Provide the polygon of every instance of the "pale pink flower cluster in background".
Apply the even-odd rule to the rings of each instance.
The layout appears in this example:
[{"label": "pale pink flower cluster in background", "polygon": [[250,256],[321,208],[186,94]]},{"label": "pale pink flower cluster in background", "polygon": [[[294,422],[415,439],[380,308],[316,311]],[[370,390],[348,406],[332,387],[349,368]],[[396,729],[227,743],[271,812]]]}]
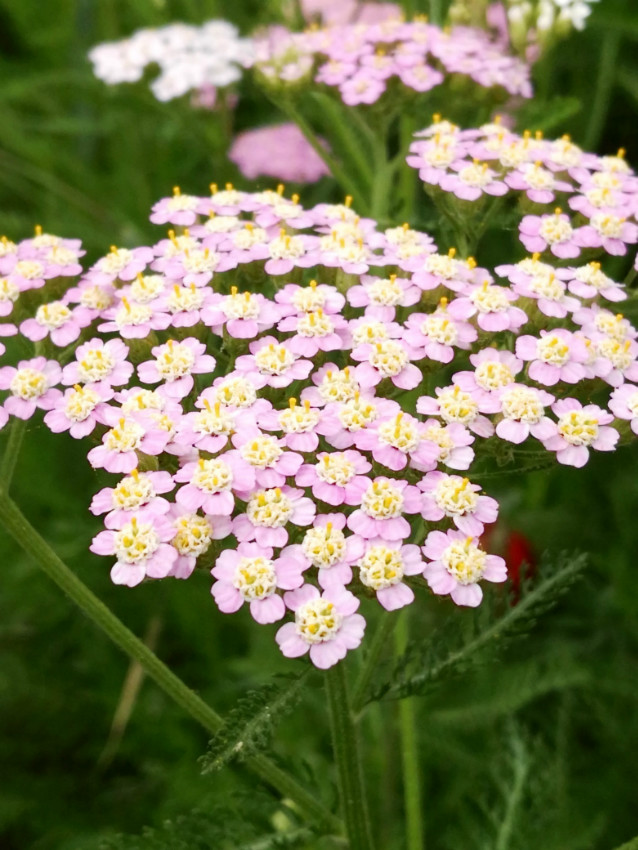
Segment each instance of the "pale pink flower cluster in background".
[{"label": "pale pink flower cluster in background", "polygon": [[251,180],[261,177],[269,177],[287,182],[312,183],[329,174],[327,167],[319,155],[305,138],[298,126],[290,122],[247,130],[237,135],[233,141],[228,155],[230,160],[235,163],[244,177]]},{"label": "pale pink flower cluster in background", "polygon": [[445,30],[421,20],[406,22],[399,17],[364,23],[341,23],[300,33],[274,32],[256,41],[254,65],[262,77],[273,84],[312,81],[337,89],[341,100],[348,106],[376,103],[386,92],[398,93],[400,86],[417,93],[427,92],[442,84],[448,75],[465,75],[484,88],[500,87],[510,94],[526,97],[532,96],[528,65],[509,54],[484,31],[467,27],[455,27]]}]

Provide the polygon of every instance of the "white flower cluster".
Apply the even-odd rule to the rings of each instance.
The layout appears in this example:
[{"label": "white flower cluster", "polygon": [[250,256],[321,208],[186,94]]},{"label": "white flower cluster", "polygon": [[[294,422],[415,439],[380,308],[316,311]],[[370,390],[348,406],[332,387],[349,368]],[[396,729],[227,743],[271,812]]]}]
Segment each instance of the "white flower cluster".
[{"label": "white flower cluster", "polygon": [[517,27],[524,26],[528,28],[533,27],[541,33],[545,33],[555,29],[565,27],[583,30],[587,19],[591,12],[591,4],[598,0],[540,0],[536,3],[529,0],[509,0],[507,12],[510,25]]},{"label": "white flower cluster", "polygon": [[251,39],[240,37],[235,26],[224,20],[213,20],[197,26],[178,23],[159,28],[139,30],[127,39],[99,44],[88,53],[96,76],[108,84],[139,81],[148,65],[157,64],[161,73],[151,82],[151,89],[158,100],[167,101],[183,95],[192,90],[200,90],[206,86],[225,87],[241,78],[242,66],[253,56],[253,43]]}]

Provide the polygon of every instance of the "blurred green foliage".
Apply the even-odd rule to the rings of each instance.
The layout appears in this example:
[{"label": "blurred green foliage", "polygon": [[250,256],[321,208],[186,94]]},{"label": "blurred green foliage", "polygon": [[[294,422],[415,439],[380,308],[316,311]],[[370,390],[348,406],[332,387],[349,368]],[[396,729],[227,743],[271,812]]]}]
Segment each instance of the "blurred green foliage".
[{"label": "blurred green foliage", "polygon": [[[587,469],[533,472],[524,488],[506,478],[492,482],[508,527],[524,533],[552,564],[563,549],[591,553],[584,576],[526,636],[490,659],[440,684],[417,700],[428,848],[441,850],[612,850],[638,833],[636,756],[638,745],[638,615],[634,553],[638,550],[638,448],[592,459]],[[0,645],[0,845],[5,850],[66,850],[257,847],[337,848],[338,842],[315,838],[263,788],[260,792],[241,763],[202,777],[198,759],[207,749],[207,736],[148,681],[132,698],[130,718],[118,734],[111,729],[127,676],[128,662],[5,537],[1,538]],[[197,193],[210,181],[238,180],[235,168],[224,159],[228,140],[218,116],[192,109],[187,100],[160,105],[143,85],[109,88],[93,78],[85,53],[95,43],[175,20],[198,22],[218,16],[233,19],[243,31],[275,19],[277,2],[194,0],[0,0],[0,230],[17,239],[28,235],[36,222],[61,235],[82,237],[93,259],[111,244],[135,244],[151,233],[147,209],[174,184]],[[14,497],[37,528],[86,583],[140,636],[155,625],[158,655],[218,710],[227,713],[248,690],[268,685],[274,673],[298,672],[302,665],[282,659],[273,640],[275,627],[256,627],[244,613],[225,619],[208,598],[209,577],[196,573],[189,582],[157,582],[131,590],[111,585],[104,561],[89,554],[86,546],[101,525],[86,511],[91,495],[104,483],[101,475],[88,467],[82,447],[37,425],[29,429],[14,480]],[[544,104],[559,95],[564,103],[564,128],[578,142],[604,153],[625,146],[630,160],[638,163],[638,7],[623,0],[600,0],[587,30],[557,47],[537,68],[537,123],[542,123]],[[275,754],[309,786],[334,803],[335,791],[320,675],[312,673],[304,683],[300,700],[275,727]],[[379,848],[401,848],[401,795],[395,701],[387,699],[368,706],[360,721]],[[448,629],[464,628],[472,615],[423,598],[411,626],[415,636],[427,636],[449,619]],[[273,120],[272,107],[245,81],[235,121],[239,128]],[[347,664],[353,676],[360,661],[356,655]]]}]

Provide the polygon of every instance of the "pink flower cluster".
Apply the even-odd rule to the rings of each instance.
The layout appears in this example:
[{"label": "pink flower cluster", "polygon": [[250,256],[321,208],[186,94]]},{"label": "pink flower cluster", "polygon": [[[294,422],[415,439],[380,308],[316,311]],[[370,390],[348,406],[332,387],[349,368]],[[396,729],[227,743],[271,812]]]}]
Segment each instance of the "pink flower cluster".
[{"label": "pink flower cluster", "polygon": [[638,243],[638,179],[625,160],[623,149],[614,156],[601,156],[584,152],[566,136],[556,140],[545,140],[540,132],[519,135],[506,128],[498,119],[477,129],[463,130],[435,115],[435,122],[417,135],[417,140],[412,143],[407,163],[416,169],[436,203],[441,192],[454,194],[459,200],[474,202],[489,196],[524,196],[524,204],[530,211],[519,222],[519,239],[529,253],[547,253],[560,260],[577,259],[583,251],[625,256],[628,247]]},{"label": "pink flower cluster", "polygon": [[[356,214],[349,202],[306,209],[279,190],[250,193],[213,185],[205,198],[175,192],[154,206],[151,220],[177,228],[153,245],[130,249],[114,247],[85,272],[78,274],[79,244],[42,234],[18,244],[0,240],[0,301],[3,335],[19,332],[48,353],[0,368],[0,427],[12,416],[27,419],[43,408],[45,425],[76,438],[94,435],[88,462],[118,477],[94,497],[90,511],[104,517],[104,528],[93,540],[91,551],[113,558],[112,581],[132,587],[149,578],[188,578],[198,565],[213,572],[212,595],[220,610],[229,614],[246,604],[257,623],[285,622],[275,636],[284,655],[308,654],[316,667],[330,667],[361,642],[366,621],[357,608],[368,597],[390,611],[410,604],[420,586],[466,607],[481,603],[483,582],[505,581],[505,563],[480,546],[485,527],[497,520],[498,504],[482,491],[471,470],[474,460],[525,442],[565,465],[583,466],[591,450],[611,451],[622,433],[638,432],[638,333],[627,319],[601,305],[623,299],[623,289],[603,273],[600,264],[556,268],[535,256],[491,271],[450,253],[438,254],[430,236],[405,226],[383,229]],[[452,362],[451,381],[428,393],[424,375]],[[76,351],[62,368],[59,353],[71,341]],[[611,387],[609,410],[601,406],[604,388]]]},{"label": "pink flower cluster", "polygon": [[245,131],[236,136],[229,151],[229,159],[237,165],[242,175],[248,179],[253,180],[261,176],[269,177],[287,182],[312,183],[329,174],[326,165],[306,139],[297,125],[289,123],[261,127]]},{"label": "pink flower cluster", "polygon": [[484,88],[500,87],[510,94],[531,97],[529,69],[521,60],[509,55],[483,30],[461,27],[443,30],[422,20],[406,22],[396,17],[365,24],[347,23],[308,30],[302,33],[282,33],[257,41],[255,66],[264,78],[272,82],[297,82],[308,79],[338,90],[341,99],[346,105],[375,104],[386,92],[395,91],[397,84],[417,93],[427,92],[443,83],[448,75],[465,75]]}]

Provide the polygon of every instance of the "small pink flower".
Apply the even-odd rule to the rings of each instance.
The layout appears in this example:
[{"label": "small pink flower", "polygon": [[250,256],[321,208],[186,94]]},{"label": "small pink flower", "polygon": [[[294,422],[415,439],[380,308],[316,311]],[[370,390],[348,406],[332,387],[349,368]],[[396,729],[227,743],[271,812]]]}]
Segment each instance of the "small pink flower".
[{"label": "small pink flower", "polygon": [[[475,368],[474,371],[461,371],[454,374],[453,381],[465,391],[471,393],[474,398],[485,405],[484,412],[496,412],[500,406],[495,396],[496,393],[514,382],[515,377],[523,367],[523,363],[509,351],[486,348],[470,356],[470,361]],[[495,404],[492,410],[488,408],[489,403]]]},{"label": "small pink flower", "polygon": [[272,623],[282,619],[286,611],[286,606],[281,596],[277,594],[277,589],[292,590],[303,585],[303,566],[282,552],[279,558],[273,559],[273,548],[252,543],[240,543],[236,550],[225,550],[219,556],[211,572],[216,580],[211,591],[220,610],[224,613],[235,613],[245,602],[249,603],[251,614],[256,621],[262,624]]},{"label": "small pink flower", "polygon": [[404,338],[409,345],[418,350],[423,350],[424,356],[431,360],[449,364],[454,359],[454,347],[467,350],[477,338],[477,331],[470,323],[457,319],[448,312],[446,298],[444,305],[439,307],[434,313],[412,313],[406,320]]},{"label": "small pink flower", "polygon": [[395,317],[397,307],[411,307],[419,302],[421,295],[421,289],[406,278],[401,278],[391,274],[389,278],[380,278],[367,275],[362,275],[361,284],[351,287],[347,293],[348,300],[351,306],[357,308],[365,308],[365,315],[383,322],[391,322]]},{"label": "small pink flower", "polygon": [[592,262],[582,267],[563,270],[567,277],[569,291],[583,299],[593,299],[599,295],[608,301],[619,302],[627,299],[627,294],[624,290],[624,285],[617,283],[603,273],[599,262]]},{"label": "small pink flower", "polygon": [[0,368],[0,390],[9,390],[12,394],[5,399],[3,407],[6,414],[12,415],[25,420],[30,418],[38,408],[47,411],[52,409],[62,396],[61,391],[53,388],[60,382],[61,374],[61,369],[57,361],[48,361],[43,357],[37,357],[30,360],[19,361],[17,368],[12,366],[7,366]]},{"label": "small pink flower", "polygon": [[275,300],[280,306],[282,317],[303,313],[311,312],[320,309],[329,314],[340,313],[345,303],[345,297],[333,286],[318,283],[312,280],[308,286],[300,286],[296,284],[287,284],[275,293]]},{"label": "small pink flower", "polygon": [[152,249],[147,247],[139,247],[132,250],[121,248],[112,247],[110,253],[93,265],[85,277],[97,284],[108,284],[118,279],[124,281],[131,281],[151,263],[154,255]]},{"label": "small pink flower", "polygon": [[207,552],[213,540],[219,540],[228,537],[232,530],[232,522],[229,516],[212,516],[207,514],[203,516],[196,512],[192,512],[179,505],[171,505],[169,516],[173,523],[174,533],[171,544],[178,554],[177,558],[170,572],[171,576],[180,579],[187,579],[194,571],[198,558]]},{"label": "small pink flower", "polygon": [[161,381],[159,392],[173,399],[181,399],[190,393],[194,385],[193,374],[207,374],[213,372],[216,362],[214,356],[206,354],[206,346],[192,336],[180,341],[170,340],[166,343],[152,348],[152,353],[155,357],[155,361],[145,361],[137,367],[140,380],[144,383],[156,383]]},{"label": "small pink flower", "polygon": [[424,424],[424,434],[426,439],[436,444],[439,448],[438,461],[449,468],[457,470],[464,470],[468,469],[474,457],[474,452],[471,446],[475,438],[465,426],[457,422],[453,422],[443,425],[436,419],[427,419]]},{"label": "small pink flower", "polygon": [[496,425],[496,433],[501,439],[517,444],[524,442],[530,434],[536,438],[542,440],[554,433],[554,424],[545,414],[545,407],[549,405],[555,400],[554,396],[542,390],[519,384],[511,384],[499,391],[500,412],[504,418]]},{"label": "small pink flower", "polygon": [[166,471],[138,472],[136,468],[113,488],[107,486],[94,495],[89,509],[94,515],[105,514],[105,524],[108,529],[120,529],[124,523],[129,521],[133,514],[142,508],[148,508],[151,513],[160,515],[168,513],[171,504],[162,495],[172,491],[175,485],[172,476]]},{"label": "small pink flower", "polygon": [[81,306],[70,309],[61,301],[54,301],[38,307],[34,318],[27,319],[20,324],[20,333],[33,341],[39,341],[49,336],[53,344],[59,347],[64,347],[75,341],[80,336],[81,330],[91,324],[93,316],[91,311]]},{"label": "small pink flower", "polygon": [[107,415],[107,402],[112,398],[113,392],[110,388],[98,385],[91,386],[78,386],[66,390],[63,397],[59,398],[52,410],[45,413],[44,422],[53,433],[58,433],[68,430],[73,439],[80,439],[92,433],[98,423],[105,424]]},{"label": "small pink flower", "polygon": [[318,310],[305,313],[299,316],[287,316],[278,323],[278,330],[285,332],[294,331],[295,335],[287,340],[287,345],[295,355],[305,357],[313,357],[320,351],[328,351],[343,350],[350,347],[351,343],[347,320],[336,314],[326,314],[320,307]]},{"label": "small pink flower", "polygon": [[355,565],[359,570],[359,579],[363,585],[375,591],[379,603],[388,611],[396,610],[414,602],[414,593],[410,587],[401,580],[406,576],[415,576],[423,573],[425,566],[418,546],[413,544],[404,545],[398,541],[386,541],[377,538],[366,541],[366,550]]},{"label": "small pink flower", "polygon": [[255,485],[254,470],[234,451],[229,451],[216,458],[205,459],[201,458],[195,462],[188,462],[174,474],[174,481],[185,484],[176,493],[176,502],[188,511],[194,512],[201,508],[204,513],[219,516],[230,516],[233,512],[235,505],[234,493],[252,490]]},{"label": "small pink flower", "polygon": [[320,420],[320,411],[312,407],[308,399],[301,405],[297,405],[297,398],[289,398],[289,407],[277,411],[271,407],[258,414],[257,419],[257,425],[265,430],[283,432],[283,442],[288,449],[306,453],[315,451],[319,443],[319,437],[315,430]]},{"label": "small pink flower", "polygon": [[439,452],[439,446],[426,439],[424,426],[418,420],[400,410],[397,404],[392,416],[380,417],[356,435],[356,444],[358,448],[371,452],[375,461],[394,471],[403,469],[409,464],[413,468],[423,471],[435,468]]},{"label": "small pink flower", "polygon": [[508,186],[499,179],[495,171],[489,168],[487,163],[472,163],[462,162],[457,165],[451,165],[458,171],[443,174],[439,182],[441,189],[447,192],[452,192],[460,199],[467,201],[476,201],[484,194],[495,196],[502,196],[508,193]]},{"label": "small pink flower", "polygon": [[169,543],[175,532],[172,522],[165,516],[157,515],[142,508],[117,530],[104,530],[94,537],[89,550],[99,555],[115,555],[117,560],[111,571],[111,580],[116,584],[122,584],[132,587],[142,582],[145,577],[163,578],[169,575],[178,556],[177,552]]},{"label": "small pink flower", "polygon": [[295,621],[287,623],[278,630],[276,640],[285,657],[299,657],[309,651],[311,661],[317,668],[326,669],[341,661],[350,649],[355,649],[360,645],[365,628],[365,619],[356,612],[360,601],[345,588],[338,586],[331,587],[322,593],[312,585],[305,585],[297,590],[287,592],[284,596],[285,604],[295,612]]},{"label": "small pink flower", "polygon": [[287,341],[281,342],[273,336],[267,336],[253,342],[249,345],[250,355],[239,355],[235,363],[237,373],[244,374],[254,380],[257,387],[261,388],[267,385],[278,388],[289,386],[293,381],[306,379],[312,369],[311,361],[298,358],[291,349]]},{"label": "small pink flower", "polygon": [[580,247],[568,216],[557,208],[554,214],[541,216],[529,215],[524,217],[519,226],[521,242],[529,252],[542,252],[548,249],[556,256],[562,259],[578,257],[580,253]]},{"label": "small pink flower", "polygon": [[345,535],[346,518],[344,514],[317,514],[312,526],[306,531],[301,543],[288,546],[282,553],[299,561],[304,570],[313,567],[318,568],[317,579],[321,588],[327,588],[335,584],[345,586],[353,579],[351,565],[362,556],[365,546],[365,540],[357,535]]},{"label": "small pink flower", "polygon": [[432,591],[438,595],[450,594],[452,599],[457,605],[475,607],[480,604],[483,594],[479,581],[483,579],[493,582],[504,582],[508,576],[505,561],[499,557],[485,553],[480,547],[479,541],[472,536],[467,536],[461,531],[450,530],[445,533],[440,531],[433,531],[428,534],[422,552],[429,561],[425,569],[424,575]]},{"label": "small pink flower", "polygon": [[468,428],[480,437],[490,437],[494,432],[494,427],[488,418],[482,415],[483,412],[489,413],[493,412],[493,402],[477,398],[475,393],[462,390],[458,383],[451,386],[435,388],[436,398],[429,396],[422,396],[417,399],[417,411],[428,416],[440,416],[446,424],[458,423]]},{"label": "small pink flower", "polygon": [[200,198],[193,196],[181,194],[177,186],[175,187],[173,196],[168,198],[164,198],[153,205],[150,220],[154,224],[165,224],[170,223],[179,226],[189,227],[197,221],[197,215],[196,211],[201,200]]},{"label": "small pink flower", "polygon": [[91,449],[88,454],[88,459],[93,468],[103,468],[112,473],[129,473],[138,467],[138,451],[145,454],[158,455],[164,450],[170,438],[169,434],[156,426],[148,414],[137,414],[133,417],[120,415],[118,420],[118,410],[109,407],[107,420],[111,427],[103,436],[102,445]]},{"label": "small pink flower", "polygon": [[262,332],[271,328],[281,316],[277,306],[260,294],[253,294],[249,292],[238,293],[237,287],[232,287],[229,296],[214,295],[214,301],[202,310],[201,315],[202,321],[211,328],[214,334],[221,336],[225,328],[230,337],[241,339],[252,339]]},{"label": "small pink flower", "polygon": [[559,418],[554,428],[554,433],[541,441],[548,451],[555,451],[557,461],[562,464],[578,467],[584,466],[588,462],[590,448],[602,451],[613,451],[619,438],[619,433],[608,425],[613,421],[613,415],[595,405],[583,405],[575,399],[567,398],[555,402],[552,406],[552,410]]},{"label": "small pink flower", "polygon": [[611,255],[625,255],[627,251],[627,245],[638,243],[638,226],[617,215],[610,214],[603,212],[593,214],[589,224],[580,228],[575,235],[575,239],[578,245],[587,248],[602,248]]},{"label": "small pink flower", "polygon": [[399,408],[396,402],[386,399],[376,397],[370,393],[362,394],[358,392],[353,397],[341,402],[330,402],[325,408],[317,425],[317,432],[326,438],[327,442],[336,449],[345,449],[357,444],[358,438],[370,424],[376,421],[379,417],[384,418],[397,413]]},{"label": "small pink flower", "polygon": [[379,537],[387,541],[405,540],[410,534],[410,526],[403,513],[413,514],[419,512],[421,507],[421,496],[417,488],[403,480],[379,477],[371,481],[361,500],[361,507],[353,512],[347,519],[347,525],[356,534],[367,539]]},{"label": "small pink flower", "polygon": [[262,490],[252,494],[247,504],[245,513],[235,517],[233,521],[233,531],[239,542],[249,542],[254,540],[261,546],[284,547],[288,541],[288,532],[285,527],[289,522],[298,526],[309,526],[317,512],[313,502],[304,496],[304,490],[285,487]]},{"label": "small pink flower", "polygon": [[573,187],[566,181],[557,180],[552,172],[542,167],[539,162],[533,163],[529,162],[508,173],[505,177],[505,182],[509,187],[518,191],[524,191],[530,200],[542,204],[552,203],[555,199],[555,192],[573,192]]},{"label": "small pink flower", "polygon": [[328,453],[324,452],[317,454],[317,464],[304,464],[300,466],[295,479],[298,486],[311,488],[314,497],[332,506],[346,505],[359,505],[363,494],[369,485],[369,480],[364,475],[372,469],[368,460],[357,451],[347,450],[343,452]]},{"label": "small pink flower", "polygon": [[77,347],[75,354],[76,360],[64,367],[62,374],[62,383],[66,385],[77,384],[101,384],[105,386],[122,386],[128,383],[134,369],[133,365],[126,360],[130,349],[119,339],[112,339],[105,341],[98,336]]},{"label": "small pink flower", "polygon": [[352,360],[363,361],[355,370],[356,379],[363,389],[369,389],[376,386],[384,379],[389,378],[395,386],[401,389],[407,390],[414,389],[422,382],[422,372],[410,361],[418,358],[418,353],[408,346],[396,340],[388,339],[371,344],[365,343],[354,348],[351,353]]},{"label": "small pink flower", "polygon": [[[281,487],[285,484],[287,478],[295,476],[303,462],[303,458],[300,454],[287,450],[284,441],[270,435],[265,435],[256,426],[252,428],[244,427],[232,436],[233,445],[239,450],[239,454],[252,475],[247,475],[246,486],[241,488],[246,494],[255,486],[265,488]],[[252,478],[256,483],[249,483]]]},{"label": "small pink flower", "polygon": [[560,380],[573,385],[588,375],[585,364],[590,356],[583,338],[563,328],[552,331],[541,330],[539,339],[525,334],[516,341],[516,355],[523,360],[532,361],[529,367],[529,378],[547,386],[555,386]]},{"label": "small pink flower", "polygon": [[427,473],[418,485],[423,494],[422,508],[421,512],[423,517],[430,522],[438,522],[445,518],[450,518],[462,533],[478,537],[483,534],[485,524],[495,523],[498,513],[498,504],[495,499],[480,494],[481,486],[472,483],[466,478],[437,471]]},{"label": "small pink flower", "polygon": [[465,290],[467,294],[455,299],[449,304],[448,311],[453,318],[464,320],[476,315],[477,323],[482,330],[493,332],[498,332],[507,330],[516,331],[527,321],[527,315],[520,307],[513,306],[513,302],[518,301],[518,295],[506,287],[490,284],[489,280],[485,280],[481,285],[469,287]]}]

